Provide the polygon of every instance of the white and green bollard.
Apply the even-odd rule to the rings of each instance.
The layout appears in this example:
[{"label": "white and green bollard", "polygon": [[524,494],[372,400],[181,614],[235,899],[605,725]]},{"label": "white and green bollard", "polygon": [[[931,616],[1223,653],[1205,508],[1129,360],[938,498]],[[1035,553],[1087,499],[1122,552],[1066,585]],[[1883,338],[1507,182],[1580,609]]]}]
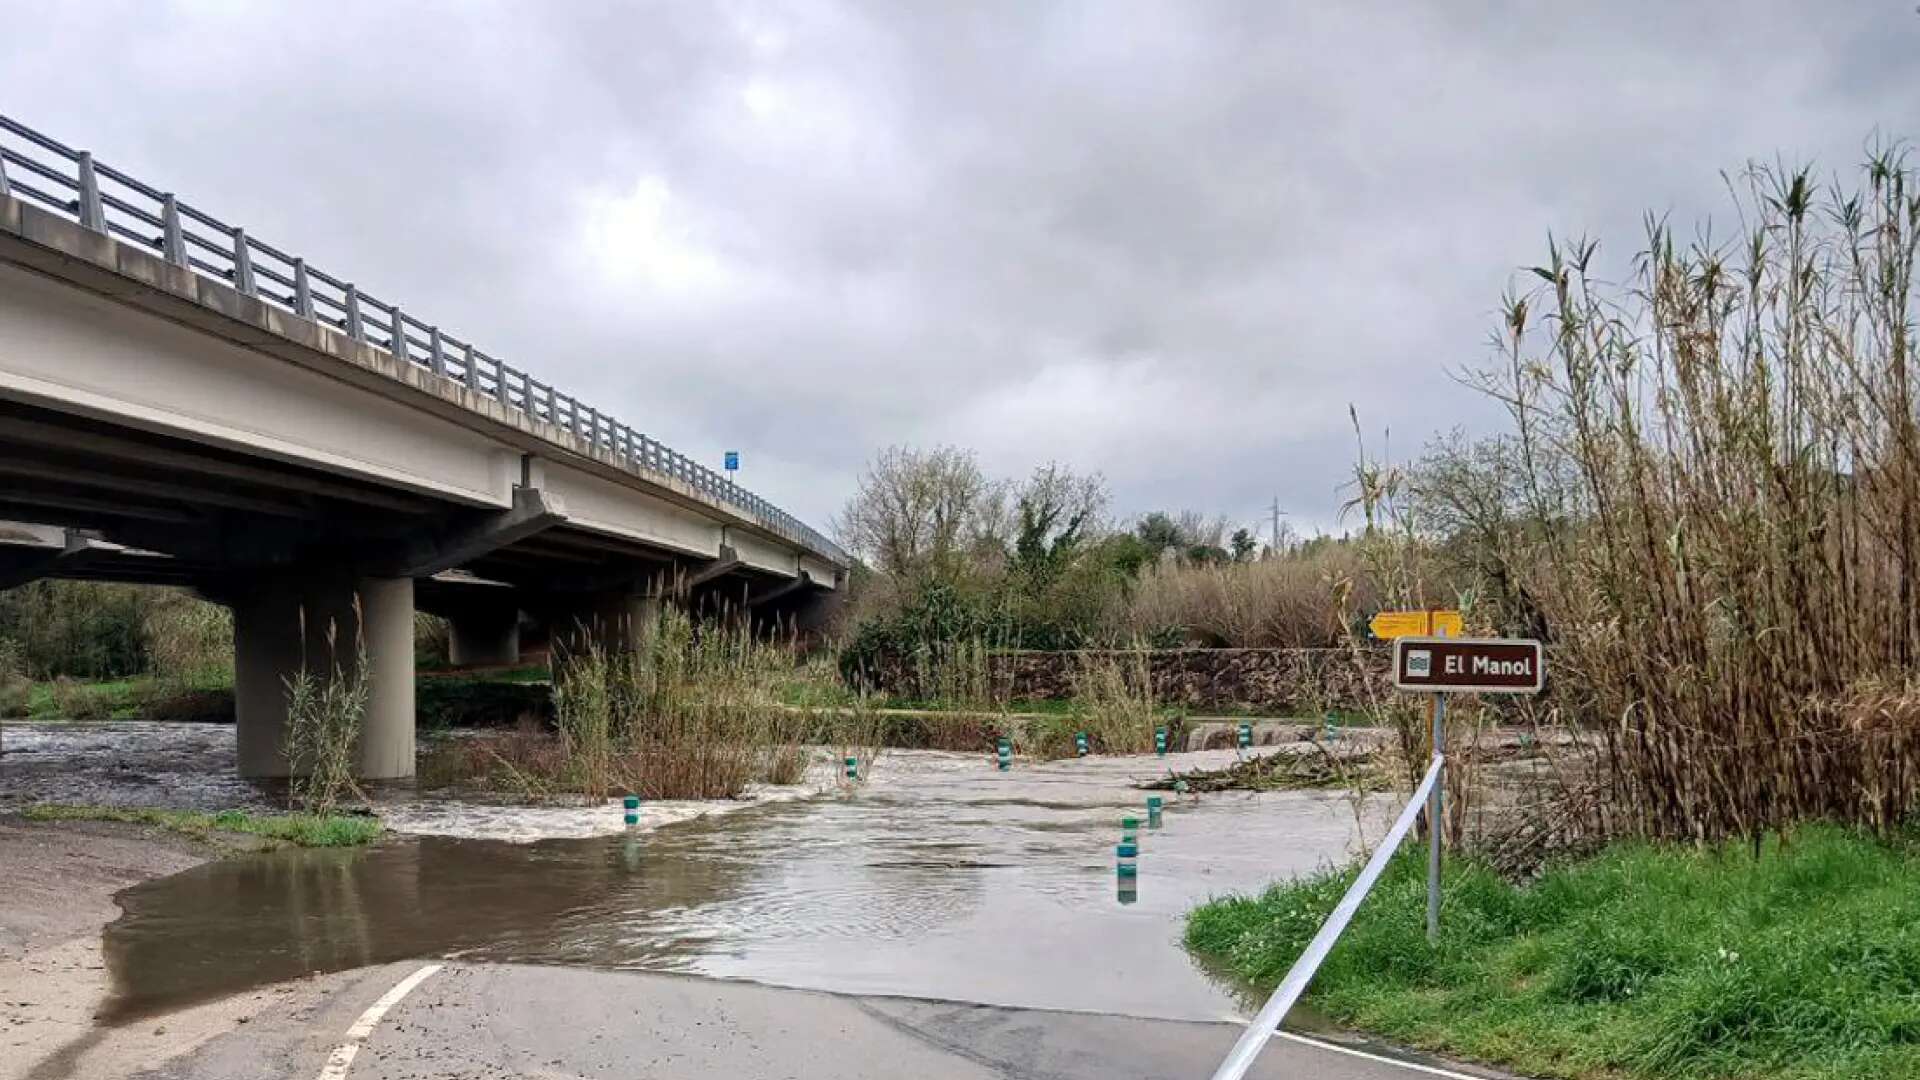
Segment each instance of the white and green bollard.
[{"label": "white and green bollard", "polygon": [[1139,818],[1129,815],[1122,818],[1122,843],[1138,845]]},{"label": "white and green bollard", "polygon": [[1088,737],[1085,732],[1078,732],[1075,736],[1075,743],[1077,755],[1081,757],[1089,756],[1089,742]]},{"label": "white and green bollard", "polygon": [[1252,725],[1248,722],[1241,722],[1238,727],[1238,747],[1243,750],[1250,748],[1252,744]]},{"label": "white and green bollard", "polygon": [[1158,829],[1162,826],[1163,799],[1160,795],[1148,796],[1146,800],[1149,829]]},{"label": "white and green bollard", "polygon": [[1326,714],[1324,722],[1325,726],[1325,733],[1327,741],[1334,741],[1338,739],[1339,733],[1337,719],[1334,713],[1330,712]]},{"label": "white and green bollard", "polygon": [[624,824],[630,829],[638,826],[640,818],[639,814],[640,800],[637,795],[630,794],[625,796],[623,800],[624,818]]},{"label": "white and green bollard", "polygon": [[1165,756],[1168,751],[1168,736],[1166,727],[1158,727],[1155,732],[1155,753],[1160,756]]},{"label": "white and green bollard", "polygon": [[1012,748],[1010,739],[1002,738],[997,743],[997,760],[999,770],[1004,772],[1010,769],[1012,762]]},{"label": "white and green bollard", "polygon": [[1131,842],[1123,842],[1116,847],[1116,876],[1123,886],[1137,882],[1138,870],[1138,844]]},{"label": "white and green bollard", "polygon": [[854,756],[849,756],[844,759],[845,771],[845,776],[848,781],[856,781],[859,779],[858,770],[858,759]]}]

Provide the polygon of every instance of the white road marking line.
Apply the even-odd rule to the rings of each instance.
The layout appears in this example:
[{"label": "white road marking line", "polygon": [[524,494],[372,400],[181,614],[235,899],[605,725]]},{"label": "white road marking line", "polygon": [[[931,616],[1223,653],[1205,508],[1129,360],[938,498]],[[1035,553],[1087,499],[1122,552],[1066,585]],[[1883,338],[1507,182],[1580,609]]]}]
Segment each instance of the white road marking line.
[{"label": "white road marking line", "polygon": [[1290,1032],[1281,1031],[1274,1033],[1275,1037],[1411,1071],[1454,1080],[1487,1080],[1487,1078],[1433,1066],[1399,1060],[1377,1055],[1353,1048],[1326,1042]]},{"label": "white road marking line", "polygon": [[317,1080],[343,1080],[361,1047],[384,1015],[427,978],[442,969],[442,964],[430,964],[424,966],[399,982],[365,1011],[346,1032],[345,1040],[332,1051],[326,1064],[318,1075]]}]

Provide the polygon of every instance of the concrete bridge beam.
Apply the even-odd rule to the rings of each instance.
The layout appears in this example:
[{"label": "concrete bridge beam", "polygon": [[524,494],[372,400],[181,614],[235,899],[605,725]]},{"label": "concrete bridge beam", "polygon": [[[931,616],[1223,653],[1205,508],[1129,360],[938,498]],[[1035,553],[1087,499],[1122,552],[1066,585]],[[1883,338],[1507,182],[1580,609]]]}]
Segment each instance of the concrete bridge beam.
[{"label": "concrete bridge beam", "polygon": [[354,577],[344,573],[308,570],[264,575],[233,599],[238,763],[241,776],[269,778],[300,775],[308,763],[290,761],[287,752],[288,684],[303,668],[318,678],[363,673],[367,683],[367,701],[356,757],[356,776],[366,779],[404,778],[414,775],[415,723],[414,699],[413,580],[406,578]]}]

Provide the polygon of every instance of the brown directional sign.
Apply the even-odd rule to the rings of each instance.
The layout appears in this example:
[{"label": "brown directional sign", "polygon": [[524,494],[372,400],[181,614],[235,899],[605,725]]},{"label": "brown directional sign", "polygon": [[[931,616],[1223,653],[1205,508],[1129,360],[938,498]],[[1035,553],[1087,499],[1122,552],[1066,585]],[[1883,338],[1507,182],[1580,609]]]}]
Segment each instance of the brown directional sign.
[{"label": "brown directional sign", "polygon": [[1406,637],[1395,640],[1394,659],[1394,682],[1399,689],[1432,692],[1538,693],[1544,683],[1544,659],[1541,644],[1534,640],[1427,637]]}]

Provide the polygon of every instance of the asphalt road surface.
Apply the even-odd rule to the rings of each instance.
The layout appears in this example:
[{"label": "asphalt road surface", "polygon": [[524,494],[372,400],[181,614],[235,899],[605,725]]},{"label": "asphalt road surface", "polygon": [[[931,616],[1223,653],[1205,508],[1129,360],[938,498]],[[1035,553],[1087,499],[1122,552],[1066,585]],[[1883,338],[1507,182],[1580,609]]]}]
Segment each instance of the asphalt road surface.
[{"label": "asphalt road surface", "polygon": [[[365,969],[318,1002],[289,1003],[143,1076],[167,1080],[236,1080],[275,1077],[368,1080],[416,1080],[420,1078],[727,1078],[739,1080],[1040,1078],[1044,1080],[1207,1077],[1240,1033],[1236,1024],[1142,1020],[1096,1014],[1014,1009],[898,998],[845,996],[702,978],[533,966],[415,962]],[[1268,1080],[1412,1080],[1424,1076],[1482,1077],[1496,1074],[1393,1063],[1299,1042],[1274,1040],[1250,1075]]]}]

